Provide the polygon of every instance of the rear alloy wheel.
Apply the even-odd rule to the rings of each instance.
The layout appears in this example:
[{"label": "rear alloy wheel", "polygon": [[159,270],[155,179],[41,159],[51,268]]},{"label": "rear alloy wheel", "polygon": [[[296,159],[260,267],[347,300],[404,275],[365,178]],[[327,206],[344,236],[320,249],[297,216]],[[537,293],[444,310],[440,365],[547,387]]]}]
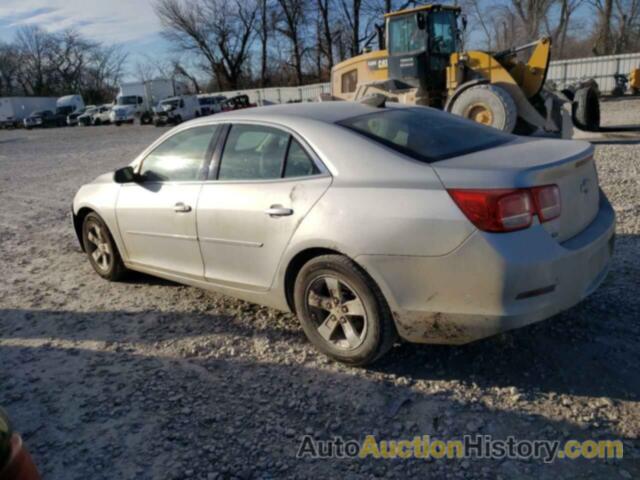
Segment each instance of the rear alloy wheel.
[{"label": "rear alloy wheel", "polygon": [[95,271],[103,278],[113,281],[117,281],[125,274],[126,270],[112,237],[108,229],[100,217],[94,213],[89,213],[85,218],[83,225],[83,244],[91,264]]},{"label": "rear alloy wheel", "polygon": [[376,360],[390,349],[396,337],[396,331],[389,309],[383,296],[376,284],[364,271],[348,258],[338,255],[325,255],[313,259],[303,266],[295,281],[294,298],[297,313],[307,337],[319,350],[335,360],[353,365],[366,365]]},{"label": "rear alloy wheel", "polygon": [[481,84],[469,88],[465,90],[455,99],[450,112],[481,124],[493,127],[508,133],[512,132],[516,124],[517,116],[517,109],[514,101],[510,94],[502,88],[494,85],[486,84]]}]

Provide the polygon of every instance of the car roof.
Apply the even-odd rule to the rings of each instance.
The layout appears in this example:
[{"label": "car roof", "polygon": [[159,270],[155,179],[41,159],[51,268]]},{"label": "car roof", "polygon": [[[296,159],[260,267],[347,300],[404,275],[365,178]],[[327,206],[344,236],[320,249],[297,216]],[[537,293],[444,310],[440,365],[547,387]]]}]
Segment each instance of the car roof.
[{"label": "car roof", "polygon": [[293,124],[301,120],[313,120],[328,123],[335,123],[352,117],[380,111],[380,108],[373,107],[356,102],[340,101],[329,101],[327,102],[313,102],[271,105],[244,109],[213,115],[215,116],[199,120],[203,123],[207,123],[206,119],[217,120],[223,119],[228,121],[239,120],[267,120],[287,124]]}]

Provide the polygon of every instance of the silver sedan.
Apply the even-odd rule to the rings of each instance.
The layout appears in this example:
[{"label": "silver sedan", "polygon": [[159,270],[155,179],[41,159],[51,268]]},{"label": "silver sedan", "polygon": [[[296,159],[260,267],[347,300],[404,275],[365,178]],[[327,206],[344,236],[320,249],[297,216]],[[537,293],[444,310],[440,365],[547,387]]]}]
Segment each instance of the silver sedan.
[{"label": "silver sedan", "polygon": [[599,188],[592,146],[586,143],[546,139],[527,139],[505,134],[429,108],[393,106],[373,107],[344,101],[254,108],[191,121],[173,129],[152,144],[127,167],[104,175],[81,187],[73,202],[74,228],[94,270],[105,279],[119,280],[131,269],[296,313],[309,340],[321,351],[339,361],[362,366],[384,355],[398,337],[411,342],[461,344],[544,319],[576,304],[594,291],[605,278],[613,249],[615,217],[608,200]]}]

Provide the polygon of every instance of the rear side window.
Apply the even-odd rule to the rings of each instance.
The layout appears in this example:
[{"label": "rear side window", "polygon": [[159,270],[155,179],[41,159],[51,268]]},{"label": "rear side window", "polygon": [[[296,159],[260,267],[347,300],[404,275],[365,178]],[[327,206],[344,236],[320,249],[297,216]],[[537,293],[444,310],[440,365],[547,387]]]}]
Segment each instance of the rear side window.
[{"label": "rear side window", "polygon": [[299,142],[292,138],[288,151],[284,175],[286,177],[297,177],[313,175],[319,173],[319,171],[312,159],[302,147]]},{"label": "rear side window", "polygon": [[232,126],[227,138],[222,155],[218,176],[218,180],[269,180],[281,178],[310,176],[321,173],[312,158],[297,140],[287,132],[269,126],[236,124]]},{"label": "rear side window", "polygon": [[222,180],[248,180],[280,178],[283,164],[289,140],[289,134],[274,128],[257,125],[233,125],[224,147],[218,178]]},{"label": "rear side window", "polygon": [[429,163],[493,147],[514,140],[513,136],[456,116],[429,108],[386,108],[376,112],[352,118],[339,122],[339,124],[417,160]]}]

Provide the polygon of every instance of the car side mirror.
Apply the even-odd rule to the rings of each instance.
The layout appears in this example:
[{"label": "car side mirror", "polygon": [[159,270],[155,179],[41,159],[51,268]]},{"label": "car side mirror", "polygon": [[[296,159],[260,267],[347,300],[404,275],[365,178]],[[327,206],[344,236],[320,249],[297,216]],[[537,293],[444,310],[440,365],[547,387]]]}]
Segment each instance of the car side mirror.
[{"label": "car side mirror", "polygon": [[132,166],[127,166],[114,171],[114,181],[119,184],[130,183],[136,182],[138,180],[138,176],[134,170]]}]

